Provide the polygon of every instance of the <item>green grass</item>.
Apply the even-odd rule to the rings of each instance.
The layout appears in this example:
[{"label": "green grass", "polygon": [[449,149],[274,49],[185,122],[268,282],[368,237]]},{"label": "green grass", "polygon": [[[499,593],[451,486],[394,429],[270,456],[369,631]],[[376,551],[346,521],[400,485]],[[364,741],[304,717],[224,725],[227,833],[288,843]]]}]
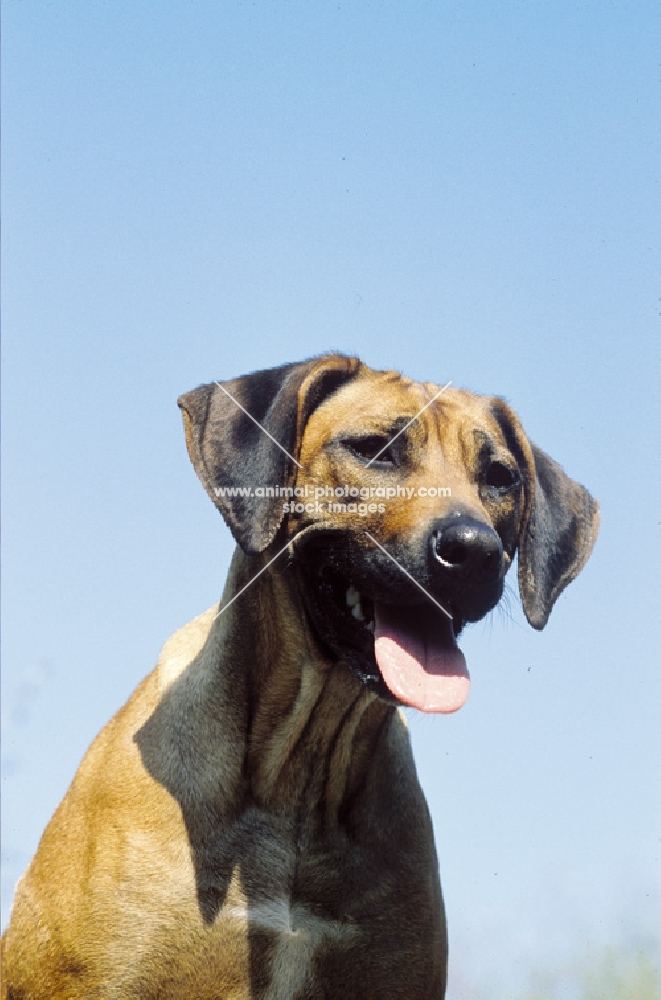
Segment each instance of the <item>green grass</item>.
[{"label": "green grass", "polygon": [[518,996],[515,1000],[661,1000],[661,975],[658,964],[651,949],[641,949],[629,952],[609,946],[598,955],[580,959],[562,972],[544,973],[535,976],[536,988]]}]

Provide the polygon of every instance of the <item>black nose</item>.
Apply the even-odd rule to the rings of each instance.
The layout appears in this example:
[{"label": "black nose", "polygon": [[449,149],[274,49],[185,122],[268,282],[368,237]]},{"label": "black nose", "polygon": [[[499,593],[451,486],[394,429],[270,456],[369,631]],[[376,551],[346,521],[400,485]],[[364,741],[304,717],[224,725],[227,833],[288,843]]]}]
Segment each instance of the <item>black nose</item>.
[{"label": "black nose", "polygon": [[489,583],[495,581],[500,575],[503,551],[501,541],[498,535],[490,526],[467,516],[446,519],[437,524],[430,536],[431,557],[435,564],[443,568],[444,573],[461,580],[471,579],[477,583]]}]

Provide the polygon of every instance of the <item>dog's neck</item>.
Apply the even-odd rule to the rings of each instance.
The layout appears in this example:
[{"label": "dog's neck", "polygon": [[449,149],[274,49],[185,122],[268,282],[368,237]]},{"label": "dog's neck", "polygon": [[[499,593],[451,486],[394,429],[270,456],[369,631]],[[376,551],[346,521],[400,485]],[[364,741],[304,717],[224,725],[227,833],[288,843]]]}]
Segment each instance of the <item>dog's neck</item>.
[{"label": "dog's neck", "polygon": [[277,564],[254,578],[269,559],[262,556],[248,556],[237,548],[220,605],[221,611],[213,627],[222,635],[222,658],[217,667],[224,673],[229,670],[238,689],[245,685],[244,772],[255,804],[266,809],[296,811],[303,802],[308,816],[311,802],[319,802],[318,821],[325,825],[336,826],[365,777],[377,741],[394,709],[381,701],[352,676],[348,667],[321,649],[305,614],[293,570]]}]

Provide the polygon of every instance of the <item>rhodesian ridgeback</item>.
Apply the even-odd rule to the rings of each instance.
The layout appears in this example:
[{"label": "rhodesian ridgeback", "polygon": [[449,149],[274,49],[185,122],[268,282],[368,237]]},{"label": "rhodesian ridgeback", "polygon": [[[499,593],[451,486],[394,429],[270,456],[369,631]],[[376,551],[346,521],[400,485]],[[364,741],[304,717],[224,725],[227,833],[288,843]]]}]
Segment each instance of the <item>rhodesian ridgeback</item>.
[{"label": "rhodesian ridgeback", "polygon": [[155,668],[92,744],[18,886],[3,949],[5,1000],[182,1000],[441,1000],[445,992],[447,948],[445,919],[430,817],[413,761],[402,705],[440,713],[459,709],[468,695],[469,675],[456,639],[465,624],[479,620],[498,604],[516,551],[523,612],[534,629],[543,629],[556,598],[586,563],[596,536],[599,508],[588,492],[528,440],[516,415],[502,399],[409,380],[397,373],[372,370],[353,357],[330,355],[197,388],[179,399],[192,466],[238,542],[221,602],[170,637]]}]

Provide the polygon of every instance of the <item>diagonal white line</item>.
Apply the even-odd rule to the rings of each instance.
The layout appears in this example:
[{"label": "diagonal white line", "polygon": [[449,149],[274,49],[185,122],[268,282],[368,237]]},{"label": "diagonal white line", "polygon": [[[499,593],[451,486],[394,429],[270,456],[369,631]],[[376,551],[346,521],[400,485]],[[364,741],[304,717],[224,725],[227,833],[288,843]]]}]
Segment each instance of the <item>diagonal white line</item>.
[{"label": "diagonal white line", "polygon": [[219,382],[215,381],[215,384],[242,410],[246,416],[248,416],[278,448],[290,458],[299,468],[303,468],[301,464],[267,431]]},{"label": "diagonal white line", "polygon": [[366,530],[365,533],[371,541],[379,547],[385,554],[439,609],[452,621],[453,615],[445,609],[400,563]]},{"label": "diagonal white line", "polygon": [[396,439],[447,389],[452,383],[450,380],[446,385],[413,416],[386,444],[366,464],[365,468],[368,468],[392,443]]},{"label": "diagonal white line", "polygon": [[247,590],[268,567],[288,548],[292,541],[288,541],[268,563],[264,565],[238,593],[233,596],[229,602],[220,609],[214,618],[214,620],[220,616],[241,594]]}]

